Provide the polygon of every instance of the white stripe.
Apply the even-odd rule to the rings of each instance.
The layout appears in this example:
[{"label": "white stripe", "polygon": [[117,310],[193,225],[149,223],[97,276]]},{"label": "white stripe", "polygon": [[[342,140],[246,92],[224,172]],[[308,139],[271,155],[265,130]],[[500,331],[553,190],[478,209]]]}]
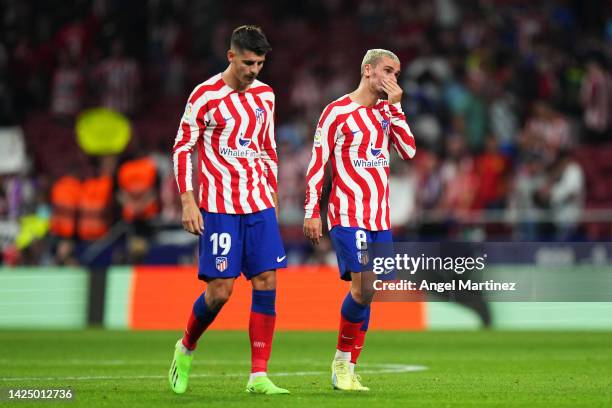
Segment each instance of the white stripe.
[{"label": "white stripe", "polygon": [[[321,152],[322,165],[312,177],[308,180],[307,193],[309,197],[308,205],[305,208],[306,217],[311,216],[314,209],[320,198],[320,192],[316,190],[316,186],[324,176],[325,167],[330,155],[335,149],[336,136],[339,134],[340,126],[336,127],[336,132],[333,138],[334,145],[328,145],[328,135],[331,125],[335,120],[337,116],[354,110],[354,104],[349,104],[345,106],[335,106],[333,107],[320,127],[322,131]],[[307,170],[307,175],[316,164],[316,148],[313,144],[312,157]],[[330,203],[331,201],[333,197],[330,197]],[[330,217],[328,213],[328,222]]]},{"label": "white stripe", "polygon": [[[164,379],[169,377],[167,375],[154,375],[94,376],[75,376],[53,377],[0,377],[0,381],[4,382],[35,381],[79,381],[112,380],[129,380],[152,379]],[[418,365],[388,364],[380,364],[378,369],[372,369],[360,370],[359,372],[365,374],[395,374],[424,371],[429,367]],[[285,372],[273,373],[271,377],[298,376],[312,376],[329,374],[329,371],[298,371],[294,372]],[[238,373],[211,373],[191,374],[189,378],[222,377],[244,377],[247,375],[243,372]]]},{"label": "white stripe", "polygon": [[[192,103],[191,115],[188,118],[182,117],[179,126],[174,145],[176,146],[186,136],[188,137],[188,141],[180,148],[175,151],[173,157],[175,176],[178,186],[178,169],[179,155],[185,151],[189,152],[186,157],[185,163],[186,171],[185,179],[186,191],[193,190],[192,175],[192,170],[193,166],[191,158],[191,153],[199,137],[199,128],[197,122],[197,115],[199,114],[200,110],[206,103],[210,94],[209,93],[205,93]],[[183,130],[183,124],[187,124],[189,128],[189,135],[184,135]],[[199,89],[199,85],[193,91],[188,100],[191,100],[193,94]]]},{"label": "white stripe", "polygon": [[[370,226],[366,226],[366,220],[362,219],[364,224],[369,230],[377,230],[376,216],[380,209],[382,203],[378,191],[375,178],[365,169],[355,169],[362,178],[364,186],[370,191],[370,218],[367,220]],[[366,148],[366,160],[369,160],[370,146],[375,142],[378,137],[378,133],[376,127],[370,119],[364,109],[360,109],[358,114],[365,125],[367,129],[361,129],[362,131],[355,135],[355,139],[359,144],[363,143],[363,139],[366,137],[365,132],[368,132],[368,140],[369,142]],[[350,117],[350,125],[352,129],[360,129],[353,117]],[[357,151],[353,150],[351,160],[354,158],[358,158]],[[360,217],[363,218],[365,214],[363,212],[356,214]],[[375,172],[380,168],[374,168]]]},{"label": "white stripe", "polygon": [[[270,202],[272,202],[272,197],[268,188],[267,181],[262,177],[265,177],[265,167],[261,157],[256,160],[250,160],[249,165],[253,173],[253,190],[252,197],[258,207],[254,211],[262,210],[267,207],[261,196],[260,189],[262,184]],[[262,107],[266,110],[266,121],[263,125],[258,125],[254,138],[257,142],[257,146],[259,146],[260,155],[263,150],[264,141],[259,139],[259,134],[269,122],[273,122],[273,117],[267,106]],[[254,96],[250,93],[246,93],[247,100],[251,106],[257,106]],[[259,171],[261,172],[261,177],[257,176]],[[264,129],[263,137],[266,137]]]},{"label": "white stripe", "polygon": [[[252,140],[247,148],[250,148],[257,143],[256,137],[250,130],[254,128],[257,129],[258,127],[257,123],[251,124],[248,114],[242,105],[238,94],[231,94],[231,100],[240,118],[240,126],[236,135],[236,143],[238,150],[240,145],[237,140],[241,135]],[[238,178],[239,201],[245,213],[250,213],[254,211],[251,207],[248,201],[248,184],[251,180],[248,180],[247,171],[237,158],[227,158],[229,163],[232,165]],[[247,161],[254,161],[254,159],[246,158]]]},{"label": "white stripe", "polygon": [[[342,124],[339,124],[338,131],[339,139],[340,143],[338,143],[339,147],[335,150],[336,164],[338,177],[340,177],[345,185],[353,192],[353,199],[347,197],[349,207],[354,206],[357,220],[360,227],[365,228],[360,219],[362,216],[364,208],[362,204],[364,199],[364,194],[362,189],[359,184],[359,180],[355,180],[351,177],[346,169],[342,160],[342,146],[347,143],[345,136],[342,134],[341,130]],[[343,203],[341,199],[340,213],[343,226],[349,226],[348,209],[350,208],[343,208]],[[349,153],[349,162],[352,158]]]},{"label": "white stripe", "polygon": [[[215,157],[213,157],[213,165],[222,174],[222,191],[217,193],[222,195],[226,209],[226,213],[235,213],[235,211],[232,200],[231,195],[232,192],[231,181],[232,176],[231,171],[228,167],[229,166],[233,168],[229,162],[227,157],[222,157],[223,164]],[[219,139],[219,148],[225,147],[229,147],[228,144],[229,137],[235,126],[236,121],[230,113],[224,101],[218,104],[218,109],[221,115],[225,118],[232,116],[232,120],[226,123],[225,127],[221,133]],[[210,149],[212,150],[212,143]]]},{"label": "white stripe", "polygon": [[[386,193],[389,188],[388,173],[388,169],[377,167],[376,170],[378,171],[383,188],[382,196],[379,196],[379,210],[381,213],[381,224],[377,225],[377,229],[385,230],[390,228],[389,227],[386,222],[386,218],[388,209],[388,201],[386,198]],[[389,137],[385,137],[384,133],[376,136],[383,139],[382,148],[383,153],[390,162]],[[384,118],[381,111],[375,109],[374,114],[379,122],[383,120]]]},{"label": "white stripe", "polygon": [[[400,127],[407,132],[409,138],[414,140],[414,137],[407,122],[391,114],[390,107],[389,109],[390,119],[393,125]],[[402,149],[408,153],[409,157],[413,157],[415,154],[415,149],[407,143],[397,134],[395,139],[398,145],[401,145]],[[404,114],[399,103],[393,106],[398,109],[398,114]],[[399,154],[398,146],[395,147]]]},{"label": "white stripe", "polygon": [[[207,126],[203,136],[204,157],[199,157],[200,169],[200,177],[206,177],[209,187],[207,193],[207,207],[210,212],[214,212],[218,211],[216,199],[218,193],[216,188],[214,175],[206,170],[205,164],[205,160],[208,160],[213,163],[213,167],[217,168],[221,172],[219,162],[215,156],[212,147],[212,136],[216,127],[213,116],[217,109],[216,107],[207,112],[207,113],[203,120],[209,121],[209,126]],[[231,88],[225,85],[218,91],[209,91],[206,93],[208,101],[214,101],[222,99],[232,92]],[[212,84],[219,80],[220,74],[214,77],[214,81],[211,81]],[[202,189],[200,194],[203,194]]]}]

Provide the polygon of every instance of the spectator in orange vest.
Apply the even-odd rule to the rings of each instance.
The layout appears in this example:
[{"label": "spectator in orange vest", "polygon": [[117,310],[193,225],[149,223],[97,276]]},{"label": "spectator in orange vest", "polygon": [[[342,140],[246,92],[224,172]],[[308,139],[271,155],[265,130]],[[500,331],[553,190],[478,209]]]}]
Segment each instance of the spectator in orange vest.
[{"label": "spectator in orange vest", "polygon": [[121,206],[122,219],[133,226],[132,234],[128,237],[127,248],[129,263],[140,263],[149,251],[148,239],[151,234],[149,222],[158,216],[160,209],[158,189],[159,179],[157,170],[154,160],[148,157],[144,157],[126,161],[118,169],[118,200]]},{"label": "spectator in orange vest", "polygon": [[75,237],[77,212],[79,204],[81,189],[81,181],[73,175],[66,175],[58,179],[51,188],[51,200],[52,209],[50,227],[51,233],[57,237],[69,239]]},{"label": "spectator in orange vest", "polygon": [[100,166],[96,176],[84,179],[81,186],[79,204],[79,214],[77,226],[77,230],[79,238],[86,241],[92,241],[102,238],[109,230],[111,223],[111,208],[113,192],[113,179],[112,177],[116,161],[114,157],[103,157],[100,162]]},{"label": "spectator in orange vest", "polygon": [[157,216],[159,212],[159,203],[157,189],[157,171],[154,161],[147,157],[136,159],[127,161],[121,165],[118,171],[118,178],[119,190],[118,199],[122,207],[122,216],[125,221],[129,223],[133,223],[139,221],[148,221]]}]

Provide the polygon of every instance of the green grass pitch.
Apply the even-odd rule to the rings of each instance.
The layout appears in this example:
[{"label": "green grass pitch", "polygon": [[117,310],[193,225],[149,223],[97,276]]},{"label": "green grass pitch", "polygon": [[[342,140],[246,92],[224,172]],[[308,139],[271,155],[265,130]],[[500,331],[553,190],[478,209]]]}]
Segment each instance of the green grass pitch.
[{"label": "green grass pitch", "polygon": [[373,332],[369,334],[358,368],[362,372],[363,382],[373,390],[368,393],[346,393],[331,390],[329,369],[337,334],[329,332],[280,332],[276,334],[270,369],[272,379],[279,385],[291,389],[292,395],[271,397],[246,394],[245,389],[250,364],[247,332],[207,332],[196,353],[189,390],[185,395],[173,395],[167,384],[167,371],[178,332],[128,332],[88,330],[79,331],[0,331],[0,388],[47,388],[70,387],[75,391],[75,401],[53,402],[18,402],[0,401],[0,406],[141,407],[240,407],[244,406],[273,407],[372,407],[376,406],[433,407],[612,407],[612,332]]}]

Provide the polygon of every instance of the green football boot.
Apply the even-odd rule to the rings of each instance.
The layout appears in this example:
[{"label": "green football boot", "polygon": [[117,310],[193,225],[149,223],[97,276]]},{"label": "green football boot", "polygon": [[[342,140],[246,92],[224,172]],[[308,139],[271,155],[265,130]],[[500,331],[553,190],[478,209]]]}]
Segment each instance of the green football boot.
[{"label": "green football boot", "polygon": [[183,352],[181,348],[181,340],[179,339],[175,346],[174,356],[169,373],[169,382],[172,389],[175,393],[180,394],[184,393],[187,389],[190,371],[193,358],[193,355],[188,355]]},{"label": "green football boot", "polygon": [[260,376],[248,382],[246,392],[250,393],[259,394],[272,395],[283,394],[287,394],[291,393],[287,390],[277,386],[266,376]]}]

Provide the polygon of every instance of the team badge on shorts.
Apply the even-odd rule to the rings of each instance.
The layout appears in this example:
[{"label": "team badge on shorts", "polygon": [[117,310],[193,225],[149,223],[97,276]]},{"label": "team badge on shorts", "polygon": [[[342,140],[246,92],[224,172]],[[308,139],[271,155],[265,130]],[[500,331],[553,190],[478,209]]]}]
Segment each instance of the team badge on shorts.
[{"label": "team badge on shorts", "polygon": [[357,251],[357,256],[358,260],[361,265],[367,265],[369,261],[368,251],[366,250],[359,250],[361,251]]},{"label": "team badge on shorts", "polygon": [[227,257],[216,257],[216,263],[215,261],[216,267],[216,268],[219,272],[223,272],[227,269],[228,265],[228,262]]}]

